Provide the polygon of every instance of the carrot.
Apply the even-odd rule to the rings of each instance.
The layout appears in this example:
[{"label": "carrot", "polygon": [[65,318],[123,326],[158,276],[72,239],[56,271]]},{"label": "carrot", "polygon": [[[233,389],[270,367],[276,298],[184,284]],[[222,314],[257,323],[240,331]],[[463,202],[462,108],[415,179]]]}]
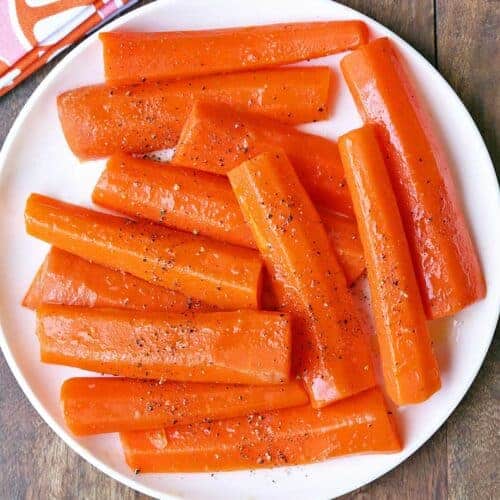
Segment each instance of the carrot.
[{"label": "carrot", "polygon": [[177,165],[184,165],[218,174],[225,174],[244,161],[262,153],[280,148],[284,150],[294,167],[302,183],[314,201],[330,209],[352,216],[352,206],[349,193],[345,184],[343,169],[336,143],[323,137],[305,133],[291,127],[255,114],[238,112],[226,106],[207,103],[196,103],[188,117],[181,134],[172,162]]},{"label": "carrot", "polygon": [[299,383],[295,381],[288,384],[257,386],[171,382],[160,383],[153,381],[120,378],[84,377],[66,380],[61,389],[61,400],[66,424],[74,434],[80,435],[153,429],[175,425],[185,425],[197,422],[236,417],[250,413],[304,405],[308,403],[307,395]]},{"label": "carrot", "polygon": [[127,464],[133,469],[142,472],[177,472],[218,471],[303,464],[327,459],[335,456],[367,452],[396,452],[401,450],[401,443],[392,417],[389,413],[379,389],[374,388],[319,410],[303,406],[214,422],[170,427],[162,430],[127,432],[120,434]]},{"label": "carrot", "polygon": [[411,252],[427,316],[432,319],[451,315],[485,296],[486,287],[475,248],[464,217],[460,201],[452,179],[447,159],[434,133],[430,118],[415,96],[413,86],[399,57],[390,41],[384,37],[376,40],[345,57],[341,64],[343,73],[359,110],[365,122],[375,125],[397,199]]},{"label": "carrot", "polygon": [[251,110],[285,122],[295,124],[321,119],[327,116],[331,73],[328,67],[308,67],[304,68],[285,68],[247,73],[205,77],[192,80],[173,82],[153,82],[136,85],[113,86],[97,85],[83,87],[68,91],[58,96],[58,106],[59,116],[67,142],[75,155],[84,160],[102,157],[121,151],[132,153],[145,153],[174,146],[177,141],[193,102],[200,99],[224,103],[241,110]]},{"label": "carrot", "polygon": [[181,293],[148,283],[128,273],[114,270],[85,260],[57,248],[53,247],[42,264],[23,302],[24,306],[34,310],[42,304],[56,304],[89,307],[106,307],[153,311],[184,312],[190,310],[209,310],[213,308],[197,300],[186,296]]},{"label": "carrot", "polygon": [[118,270],[127,272],[156,285],[160,285],[223,309],[258,308],[260,295],[262,263],[257,253],[248,249],[229,245],[206,238],[148,223],[137,222],[79,207],[37,194],[32,194],[28,199],[25,212],[26,229],[29,234],[87,260]]},{"label": "carrot", "polygon": [[[188,231],[193,231],[221,241],[252,248],[256,246],[251,230],[245,222],[228,181],[223,177],[192,169],[172,166],[168,164],[138,159],[121,154],[111,157],[96,186],[92,196],[95,204],[133,216],[147,219],[169,226]],[[349,219],[323,210],[320,213],[326,229],[336,251],[349,283],[355,281],[364,270],[364,261],[361,246],[357,238],[357,231],[355,223]]]},{"label": "carrot", "polygon": [[245,218],[250,225],[258,246],[273,280],[273,288],[281,310],[292,313],[295,321],[294,354],[294,370],[304,381],[313,406],[320,407],[373,386],[375,382],[371,363],[368,339],[361,327],[345,278],[341,270],[319,216],[299,181],[293,168],[283,153],[265,153],[245,162],[229,173],[229,178]]},{"label": "carrot", "polygon": [[404,405],[424,401],[440,388],[439,368],[433,350],[418,286],[402,222],[381,151],[373,128],[366,126],[346,134],[339,139],[339,146],[360,230],[360,235],[367,261],[368,279],[386,390],[395,404]]},{"label": "carrot", "polygon": [[84,369],[126,377],[152,379],[166,379],[182,381],[254,384],[276,384],[288,381],[290,369],[290,325],[288,316],[282,313],[245,310],[228,312],[192,313],[173,313],[137,311],[121,309],[103,309],[53,305],[42,305],[37,311],[37,330],[43,362],[72,366]]},{"label": "carrot", "polygon": [[199,31],[161,32],[111,32],[101,33],[99,37],[102,43],[106,81],[116,83],[136,83],[146,80],[178,79],[204,75],[265,68],[328,55],[356,48],[360,45],[367,42],[368,32],[366,25],[360,21],[329,21],[325,22],[293,23]]}]

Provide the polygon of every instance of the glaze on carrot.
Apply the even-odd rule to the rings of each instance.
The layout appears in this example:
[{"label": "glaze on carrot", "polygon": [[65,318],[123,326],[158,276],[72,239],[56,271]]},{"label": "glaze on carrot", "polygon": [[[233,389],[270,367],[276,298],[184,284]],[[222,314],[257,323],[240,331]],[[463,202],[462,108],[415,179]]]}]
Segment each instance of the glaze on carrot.
[{"label": "glaze on carrot", "polygon": [[242,164],[228,174],[232,186],[245,218],[250,226],[257,244],[273,280],[273,289],[281,310],[292,313],[294,320],[294,344],[293,361],[295,372],[303,379],[313,407],[321,407],[369,388],[375,384],[371,362],[368,338],[362,328],[343,274],[317,211],[308,197],[289,161],[283,153],[264,153]]},{"label": "glaze on carrot", "polygon": [[[95,204],[132,216],[143,218],[182,230],[196,232],[221,241],[252,248],[256,246],[251,230],[245,222],[228,180],[222,177],[193,169],[173,166],[168,164],[134,158],[130,156],[121,154],[111,157],[94,190],[92,197]],[[320,214],[327,232],[349,283],[355,281],[365,269],[361,245],[358,239],[356,225],[351,219],[323,210]]]},{"label": "glaze on carrot", "polygon": [[191,310],[206,311],[214,308],[197,300],[172,290],[146,282],[128,273],[111,269],[85,260],[57,248],[53,247],[40,267],[30,288],[23,301],[23,305],[33,310],[44,304],[56,304],[89,307],[105,307],[152,311],[185,312]]},{"label": "glaze on carrot", "polygon": [[446,156],[433,130],[431,119],[416,97],[412,83],[392,43],[386,37],[376,40],[346,56],[341,63],[343,73],[359,110],[365,122],[375,125],[397,199],[411,252],[427,316],[432,319],[452,315],[485,296],[486,288],[479,261],[462,209],[459,197],[455,188]]},{"label": "glaze on carrot", "polygon": [[318,410],[304,406],[207,423],[200,423],[187,426],[176,426],[154,431],[121,433],[121,440],[127,463],[132,469],[142,472],[204,472],[259,468],[302,464],[324,460],[335,456],[371,452],[390,453],[401,451],[401,443],[392,417],[389,413],[379,389],[374,388]]},{"label": "glaze on carrot", "polygon": [[209,103],[196,103],[188,117],[183,129],[172,160],[173,164],[184,165],[218,174],[225,174],[243,162],[259,154],[279,148],[284,150],[313,201],[330,209],[352,216],[352,206],[349,193],[345,184],[343,169],[336,142],[322,137],[302,132],[294,128],[255,114],[238,112],[226,106]]},{"label": "glaze on carrot", "polygon": [[135,378],[203,382],[255,384],[278,384],[288,380],[290,373],[290,325],[288,316],[282,313],[245,310],[228,312],[192,313],[166,313],[113,309],[84,308],[58,305],[42,305],[37,311],[37,333],[40,343],[41,361],[48,363],[66,365],[112,375]]},{"label": "glaze on carrot", "polygon": [[106,81],[114,83],[136,83],[146,80],[171,80],[205,75],[266,68],[324,56],[353,49],[367,42],[368,32],[366,25],[361,21],[329,21],[325,22],[292,23],[198,31],[147,32],[106,32],[99,35],[102,44]]},{"label": "glaze on carrot", "polygon": [[61,389],[61,402],[66,424],[74,435],[85,435],[114,432],[155,429],[176,425],[185,425],[203,421],[208,422],[213,420],[231,418],[252,413],[305,405],[309,402],[307,395],[299,383],[295,381],[288,384],[255,386],[169,382],[160,383],[153,381],[120,378],[83,377],[66,380]]},{"label": "glaze on carrot", "polygon": [[404,229],[383,157],[378,145],[374,128],[366,126],[341,136],[339,146],[352,198],[366,259],[372,307],[379,346],[385,385],[388,394],[397,405],[402,405],[418,403],[427,399],[440,388],[439,368],[433,350],[420,294]]},{"label": "glaze on carrot", "polygon": [[197,79],[174,82],[152,82],[136,85],[113,86],[103,85],[86,86],[68,91],[58,96],[58,110],[61,123],[67,142],[74,154],[83,160],[104,157],[120,151],[131,153],[146,153],[175,146],[194,101],[202,99],[227,104],[241,110],[249,110],[292,124],[324,119],[328,113],[331,71],[326,67],[308,67],[304,68],[284,68],[218,76],[208,76]]},{"label": "glaze on carrot", "polygon": [[31,235],[87,260],[121,271],[127,272],[156,285],[160,285],[223,309],[258,308],[260,297],[262,263],[258,254],[250,249],[229,245],[203,237],[153,224],[134,221],[69,204],[38,194],[32,194],[28,199],[25,211],[26,231]]}]

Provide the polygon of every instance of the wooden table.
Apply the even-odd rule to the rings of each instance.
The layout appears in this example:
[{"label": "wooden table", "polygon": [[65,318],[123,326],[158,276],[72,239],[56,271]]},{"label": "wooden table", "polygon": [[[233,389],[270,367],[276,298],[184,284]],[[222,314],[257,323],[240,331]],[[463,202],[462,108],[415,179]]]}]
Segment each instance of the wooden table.
[{"label": "wooden table", "polygon": [[[403,37],[436,66],[457,92],[471,113],[482,133],[494,161],[500,159],[496,131],[500,129],[500,98],[498,88],[500,61],[499,47],[500,20],[498,0],[345,0],[341,2],[357,9],[376,19]],[[426,445],[400,466],[377,481],[345,497],[351,499],[372,498],[389,499],[492,499],[499,496],[497,474],[498,458],[494,454],[499,448],[498,430],[499,372],[497,363],[499,343],[496,339],[478,376],[467,396],[447,422]],[[92,467],[67,447],[40,418],[24,396],[4,361],[0,355],[0,499],[61,499],[84,498],[88,500],[141,499],[147,498],[117,483]],[[27,99],[57,60],[34,75],[0,100],[0,139],[2,143],[12,123]]]}]

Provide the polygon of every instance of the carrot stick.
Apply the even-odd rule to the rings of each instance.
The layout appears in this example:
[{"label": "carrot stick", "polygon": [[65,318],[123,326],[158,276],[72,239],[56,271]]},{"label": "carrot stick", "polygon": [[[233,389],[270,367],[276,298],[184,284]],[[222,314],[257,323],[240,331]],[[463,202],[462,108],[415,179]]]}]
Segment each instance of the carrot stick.
[{"label": "carrot stick", "polygon": [[23,302],[24,306],[34,310],[43,304],[56,304],[89,307],[105,307],[152,311],[164,311],[181,313],[191,310],[205,311],[213,308],[197,300],[186,296],[178,292],[159,286],[151,284],[128,273],[114,270],[85,260],[57,248],[53,247],[42,264]]},{"label": "carrot stick", "polygon": [[290,369],[290,328],[289,319],[285,313],[242,310],[230,312],[188,313],[164,313],[114,309],[85,308],[56,305],[43,305],[37,311],[37,333],[40,343],[42,362],[65,365],[119,376],[149,379],[166,379],[182,381],[255,384],[276,384],[288,381]]},{"label": "carrot stick", "polygon": [[343,275],[318,214],[299,181],[293,168],[283,153],[265,153],[245,162],[229,173],[229,178],[245,218],[253,231],[255,239],[273,280],[274,291],[281,310],[292,313],[295,321],[294,354],[294,370],[304,381],[313,406],[320,407],[373,386],[375,382],[371,364],[369,342],[361,326]]},{"label": "carrot stick", "polygon": [[125,86],[92,85],[68,91],[58,96],[58,110],[65,137],[74,154],[83,160],[102,157],[121,151],[132,153],[145,153],[174,146],[177,141],[193,102],[200,99],[223,103],[241,110],[251,110],[284,122],[295,124],[321,119],[327,116],[331,73],[328,67],[309,67],[305,68],[286,68],[220,76],[209,76],[197,79],[167,83],[155,82]]},{"label": "carrot stick", "polygon": [[66,424],[74,434],[81,435],[138,430],[156,429],[173,425],[185,425],[203,421],[208,422],[215,419],[223,419],[241,416],[252,413],[308,404],[308,396],[297,381],[288,384],[257,386],[171,382],[160,383],[152,381],[119,378],[85,377],[66,380],[61,389],[61,400]]},{"label": "carrot stick", "polygon": [[29,234],[87,260],[118,270],[127,272],[156,285],[160,285],[223,309],[258,308],[260,295],[262,263],[257,253],[248,249],[229,245],[206,238],[148,223],[137,222],[79,207],[37,194],[32,194],[28,199],[25,212],[26,229]]},{"label": "carrot stick", "polygon": [[447,159],[433,131],[431,120],[415,96],[413,86],[399,57],[390,41],[381,37],[342,59],[342,70],[358,108],[365,122],[376,125],[378,138],[387,161],[387,165],[398,203],[409,244],[427,316],[432,319],[451,315],[485,296],[486,287],[475,248],[464,217],[460,201],[451,176]]},{"label": "carrot stick", "polygon": [[163,430],[127,432],[120,434],[127,464],[133,469],[142,472],[204,472],[303,464],[342,455],[371,452],[396,452],[401,450],[401,444],[392,417],[389,413],[379,389],[374,388],[319,410],[304,406],[208,423],[199,423],[187,426],[174,426]]},{"label": "carrot stick", "polygon": [[[252,248],[256,246],[251,230],[245,222],[228,181],[224,177],[187,168],[177,167],[148,160],[142,160],[121,154],[111,157],[92,194],[94,203],[132,216],[146,219],[179,229],[199,233],[218,240]],[[350,219],[323,210],[320,213],[326,229],[336,251],[349,283],[355,281],[364,270],[364,261],[361,246],[357,238],[356,224]]]},{"label": "carrot stick", "polygon": [[402,222],[381,151],[373,128],[366,126],[346,134],[339,139],[339,146],[360,230],[360,235],[367,260],[368,279],[386,390],[393,401],[399,405],[418,403],[428,398],[440,388],[439,368],[433,352],[425,315]]},{"label": "carrot stick", "polygon": [[238,112],[226,106],[207,103],[196,103],[188,117],[183,129],[172,160],[173,164],[184,165],[218,174],[225,174],[243,162],[259,154],[279,148],[284,150],[313,201],[333,210],[352,216],[352,206],[349,193],[345,184],[343,169],[336,143],[323,137],[305,133],[291,127],[255,114]]},{"label": "carrot stick", "polygon": [[155,80],[187,78],[195,76],[265,68],[328,55],[356,48],[360,45],[367,42],[368,32],[366,25],[360,21],[330,21],[326,22],[293,23],[199,31],[161,32],[111,32],[101,33],[99,37],[102,43],[106,81],[116,83],[136,83],[146,80]]}]

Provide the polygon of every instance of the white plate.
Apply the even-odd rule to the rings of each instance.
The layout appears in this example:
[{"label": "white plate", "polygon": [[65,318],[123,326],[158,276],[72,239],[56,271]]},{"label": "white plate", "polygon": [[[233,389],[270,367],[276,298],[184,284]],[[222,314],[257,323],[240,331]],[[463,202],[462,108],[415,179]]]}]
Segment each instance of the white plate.
[{"label": "white plate", "polygon": [[[209,0],[162,0],[139,9],[110,24],[105,29],[165,30],[209,28],[293,21],[358,18],[366,20],[374,36],[389,35],[401,49],[423,97],[434,117],[441,137],[449,152],[485,273],[488,287],[487,298],[453,318],[433,326],[442,373],[443,389],[424,404],[402,410],[399,417],[406,447],[401,453],[392,455],[371,455],[340,458],[313,465],[266,470],[211,474],[194,474],[134,475],[127,469],[116,435],[76,439],[69,434],[63,422],[58,399],[61,383],[68,377],[83,374],[80,370],[40,364],[38,343],[34,335],[34,314],[20,307],[19,303],[47,250],[48,246],[25,235],[23,228],[23,211],[25,199],[31,192],[36,191],[88,206],[92,188],[102,167],[102,162],[80,164],[67,147],[57,117],[55,99],[60,92],[77,86],[103,81],[100,45],[95,35],[75,49],[56,67],[33,94],[18,117],[3,147],[0,160],[0,316],[4,334],[0,336],[2,349],[12,371],[32,404],[58,435],[80,455],[113,478],[137,490],[155,497],[174,495],[190,498],[285,498],[289,499],[330,498],[349,492],[377,478],[403,461],[425,442],[443,423],[463,397],[478,371],[491,341],[498,315],[500,300],[500,199],[497,181],[487,150],[469,114],[453,91],[431,65],[413,49],[384,27],[354,11],[328,0]],[[338,70],[339,55],[311,62],[331,65],[337,76],[339,89],[332,120],[308,126],[311,131],[333,137],[361,124]]]}]

